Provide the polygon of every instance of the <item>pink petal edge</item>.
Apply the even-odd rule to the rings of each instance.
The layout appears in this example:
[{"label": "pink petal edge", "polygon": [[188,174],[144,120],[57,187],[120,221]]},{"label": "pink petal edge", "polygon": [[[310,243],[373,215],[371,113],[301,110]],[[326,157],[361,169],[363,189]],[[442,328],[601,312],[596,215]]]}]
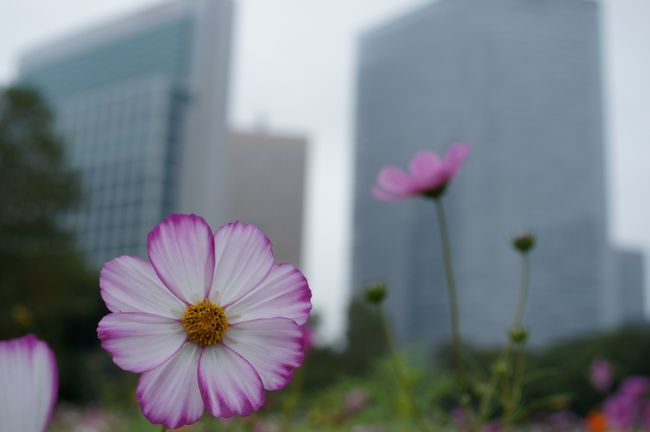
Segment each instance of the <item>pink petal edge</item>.
[{"label": "pink petal edge", "polygon": [[[58,396],[59,380],[57,363],[55,354],[46,342],[42,341],[32,334],[29,334],[25,336],[0,342],[0,356],[24,355],[27,354],[30,362],[35,361],[38,354],[45,356],[45,360],[44,369],[37,371],[33,369],[34,364],[24,364],[25,368],[29,366],[30,370],[26,372],[33,375],[30,377],[35,378],[33,372],[43,372],[38,374],[38,378],[44,378],[46,382],[20,383],[23,385],[45,385],[49,387],[49,401],[47,401],[47,407],[44,413],[39,413],[35,412],[35,407],[36,401],[30,399],[29,404],[25,408],[29,410],[29,413],[14,412],[15,415],[30,415],[32,416],[41,414],[43,418],[35,418],[36,422],[44,431],[51,419],[55,408]],[[23,397],[28,393],[16,390],[18,396]],[[36,391],[37,395],[41,395],[41,388],[36,389],[31,389]]]},{"label": "pink petal edge", "polygon": [[157,275],[167,288],[187,304],[193,304],[207,297],[213,279],[215,264],[215,257],[214,244],[211,229],[207,223],[202,217],[192,214],[172,214],[157,225],[148,235],[147,244],[149,259]]},{"label": "pink petal edge", "polygon": [[176,318],[180,317],[187,304],[166,287],[159,278],[151,264],[137,257],[121,256],[104,263],[100,272],[100,294],[110,312],[141,312],[154,314],[170,318]]},{"label": "pink petal edge", "polygon": [[240,355],[225,345],[221,344],[204,349],[200,357],[198,370],[199,386],[204,403],[207,409],[213,416],[228,418],[236,415],[247,416],[262,407],[265,402],[265,394],[262,381],[259,375],[252,365]]},{"label": "pink petal edge", "polygon": [[412,195],[416,189],[416,181],[410,174],[394,166],[387,166],[380,171],[377,178],[377,185],[386,192],[396,195]]},{"label": "pink petal edge", "polygon": [[111,354],[114,363],[124,370],[136,373],[142,373],[156,368],[165,363],[181,349],[187,340],[187,336],[181,323],[177,320],[139,312],[126,312],[124,313],[112,313],[104,316],[98,325],[97,332],[103,349]]},{"label": "pink petal edge", "polygon": [[197,422],[203,415],[205,408],[199,387],[198,376],[198,363],[201,356],[202,348],[192,343],[186,343],[180,350],[165,363],[157,368],[142,374],[138,381],[136,393],[143,415],[153,424],[161,424],[169,429],[175,429]]},{"label": "pink petal edge", "polygon": [[265,279],[253,290],[230,305],[226,306],[226,313],[229,317],[231,324],[256,319],[282,317],[290,319],[302,326],[308,321],[310,312],[312,308],[311,300],[312,294],[305,276],[295,267],[289,264],[284,263],[274,265]]},{"label": "pink petal edge", "polygon": [[372,189],[372,193],[375,198],[382,201],[395,201],[403,199],[410,196],[409,194],[401,195],[393,194],[386,191],[375,185]]},{"label": "pink petal edge", "polygon": [[294,370],[304,362],[305,339],[300,326],[290,319],[282,318],[252,320],[235,324],[229,329],[224,344],[232,349],[250,363],[259,375],[266,390],[278,390],[284,388],[290,381]]},{"label": "pink petal edge", "polygon": [[272,244],[266,235],[255,225],[234,221],[218,228],[214,235],[215,263],[213,282],[208,296],[212,301],[225,307],[239,300],[257,287],[267,276],[271,272],[275,260],[273,255]]}]

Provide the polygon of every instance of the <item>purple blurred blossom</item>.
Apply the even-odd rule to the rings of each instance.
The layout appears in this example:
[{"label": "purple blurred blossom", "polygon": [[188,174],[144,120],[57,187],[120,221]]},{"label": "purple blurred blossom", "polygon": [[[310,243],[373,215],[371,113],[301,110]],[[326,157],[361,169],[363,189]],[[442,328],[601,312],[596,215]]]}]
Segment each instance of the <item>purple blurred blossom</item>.
[{"label": "purple blurred blossom", "polygon": [[563,410],[551,414],[547,417],[546,422],[550,430],[557,431],[562,431],[571,430],[576,428],[582,423],[582,419],[579,416],[572,412],[567,410]]},{"label": "purple blurred blossom", "polygon": [[366,408],[369,402],[369,398],[367,392],[362,389],[356,389],[352,390],[345,395],[344,404],[345,413],[348,415],[354,414],[359,412]]},{"label": "purple blurred blossom", "polygon": [[607,399],[604,404],[604,412],[609,424],[616,428],[625,430],[629,428],[634,424],[637,411],[638,411],[638,400],[627,395],[619,393]]},{"label": "purple blurred blossom", "polygon": [[373,195],[379,200],[392,201],[420,195],[436,197],[440,196],[449,182],[459,171],[470,152],[470,145],[458,143],[451,145],[446,154],[440,158],[436,153],[429,151],[422,151],[416,154],[411,160],[408,172],[394,166],[385,166],[378,175],[376,183],[372,190]]},{"label": "purple blurred blossom", "polygon": [[467,419],[467,416],[463,408],[459,407],[455,407],[450,413],[450,416],[454,424],[460,429],[464,427]]},{"label": "purple blurred blossom", "polygon": [[650,401],[645,401],[641,409],[640,416],[640,420],[641,426],[645,429],[650,429]]},{"label": "purple blurred blossom", "polygon": [[605,392],[610,389],[613,381],[613,372],[612,368],[610,364],[607,360],[603,359],[597,359],[592,362],[590,370],[590,378],[591,382],[596,389],[601,392]]},{"label": "purple blurred blossom", "polygon": [[650,382],[647,377],[639,376],[632,376],[625,379],[622,383],[619,388],[619,393],[632,399],[637,402],[641,397],[645,396],[650,388]]},{"label": "purple blurred blossom", "polygon": [[490,422],[483,427],[482,431],[485,432],[499,432],[502,428],[502,424],[500,420],[493,420],[495,421]]}]

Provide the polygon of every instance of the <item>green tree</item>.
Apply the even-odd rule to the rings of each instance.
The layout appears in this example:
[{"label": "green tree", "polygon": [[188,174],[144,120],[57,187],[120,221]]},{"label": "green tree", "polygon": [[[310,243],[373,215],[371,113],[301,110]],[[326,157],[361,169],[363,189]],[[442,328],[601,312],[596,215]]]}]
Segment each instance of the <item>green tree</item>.
[{"label": "green tree", "polygon": [[[11,87],[0,90],[0,340],[33,332],[48,341],[57,351],[60,363],[65,362],[79,346],[95,344],[95,317],[98,310],[96,276],[89,272],[81,255],[75,250],[72,236],[61,227],[62,216],[81,203],[81,188],[77,174],[66,165],[61,140],[54,131],[52,115],[37,91],[22,87]],[[61,366],[62,384],[65,388],[66,368]]]}]

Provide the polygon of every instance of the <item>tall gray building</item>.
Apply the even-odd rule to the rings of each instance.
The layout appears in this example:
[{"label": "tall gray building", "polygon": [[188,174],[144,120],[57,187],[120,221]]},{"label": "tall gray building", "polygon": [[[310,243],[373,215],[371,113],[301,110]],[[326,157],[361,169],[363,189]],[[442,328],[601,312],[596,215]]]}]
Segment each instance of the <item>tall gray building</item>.
[{"label": "tall gray building", "polygon": [[213,226],[225,220],[228,195],[228,133],[225,123],[230,46],[232,5],[230,0],[176,0],[146,9],[85,30],[45,45],[26,54],[20,63],[20,81],[41,89],[55,113],[57,125],[68,146],[67,152],[72,166],[80,171],[87,198],[83,208],[67,217],[65,222],[75,231],[82,250],[97,264],[121,254],[145,255],[146,233],[169,212],[194,212],[205,216]]},{"label": "tall gray building", "polygon": [[611,325],[618,321],[614,264],[607,236],[602,105],[599,9],[597,2],[580,0],[444,0],[435,2],[367,32],[361,39],[358,71],[355,208],[353,250],[353,282],[357,290],[370,280],[385,280],[390,288],[388,307],[401,342],[441,342],[449,337],[448,299],[433,203],[419,199],[390,203],[376,201],[369,192],[382,165],[407,166],[409,158],[419,150],[432,149],[443,153],[451,142],[465,141],[473,144],[473,152],[445,196],[459,289],[462,334],[474,343],[489,344],[502,343],[513,317],[520,276],[519,258],[510,246],[511,236],[521,229],[533,230],[539,242],[532,254],[532,281],[525,321],[535,345]]},{"label": "tall gray building", "polygon": [[635,325],[645,321],[645,285],[644,258],[643,254],[638,251],[624,249],[626,250],[616,250],[615,255],[617,275],[616,281],[619,295],[617,297],[617,306],[620,312],[620,320],[625,324]]}]

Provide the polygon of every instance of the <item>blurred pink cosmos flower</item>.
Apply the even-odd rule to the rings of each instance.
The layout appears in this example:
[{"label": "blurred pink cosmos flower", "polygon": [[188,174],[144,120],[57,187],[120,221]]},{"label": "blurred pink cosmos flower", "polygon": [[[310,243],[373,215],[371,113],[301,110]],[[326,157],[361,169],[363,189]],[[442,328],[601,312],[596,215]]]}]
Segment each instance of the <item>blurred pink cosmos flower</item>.
[{"label": "blurred pink cosmos flower", "polygon": [[650,381],[648,378],[641,376],[630,376],[623,381],[620,385],[619,389],[619,393],[634,400],[637,400],[646,395],[650,389]]},{"label": "blurred pink cosmos flower", "polygon": [[626,430],[634,424],[637,410],[638,401],[628,396],[620,394],[609,397],[604,403],[604,413],[607,419],[608,424],[614,427],[618,430]]},{"label": "blurred pink cosmos flower", "polygon": [[265,403],[264,390],[276,390],[284,387],[291,378],[292,371],[302,363],[304,356],[302,326],[309,318],[311,293],[306,280],[299,270],[287,264],[276,264],[269,239],[255,226],[235,222],[222,226],[213,234],[204,219],[195,215],[172,215],[160,223],[148,236],[148,262],[129,256],[118,257],[104,265],[100,277],[101,295],[111,313],[101,320],[97,329],[103,348],[112,354],[114,362],[125,370],[142,374],[137,385],[137,395],[143,413],[148,420],[172,429],[196,422],[206,410],[216,417],[247,416]]},{"label": "blurred pink cosmos flower", "polygon": [[592,362],[590,370],[590,380],[592,384],[597,390],[601,392],[605,392],[610,389],[613,381],[613,372],[611,366],[607,360],[601,359],[597,359]]},{"label": "blurred pink cosmos flower", "polygon": [[411,161],[408,173],[397,167],[393,166],[384,167],[378,175],[376,183],[372,191],[376,199],[387,201],[392,201],[419,195],[437,198],[442,195],[451,179],[457,174],[470,151],[470,146],[466,144],[453,144],[441,160],[435,152],[425,151],[417,153]]},{"label": "blurred pink cosmos flower", "polygon": [[45,342],[41,341],[31,334],[25,337],[0,342],[0,431],[23,432],[43,432],[46,427],[56,403],[58,387],[58,373],[54,354]]},{"label": "blurred pink cosmos flower", "polygon": [[641,414],[641,424],[643,428],[650,430],[650,402],[645,401],[642,407]]}]

